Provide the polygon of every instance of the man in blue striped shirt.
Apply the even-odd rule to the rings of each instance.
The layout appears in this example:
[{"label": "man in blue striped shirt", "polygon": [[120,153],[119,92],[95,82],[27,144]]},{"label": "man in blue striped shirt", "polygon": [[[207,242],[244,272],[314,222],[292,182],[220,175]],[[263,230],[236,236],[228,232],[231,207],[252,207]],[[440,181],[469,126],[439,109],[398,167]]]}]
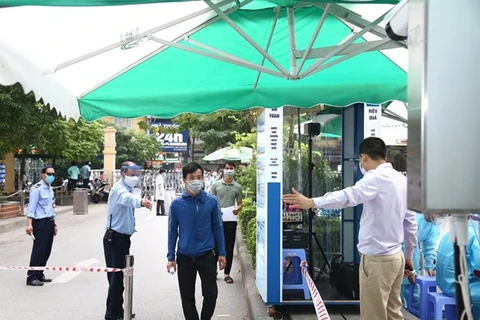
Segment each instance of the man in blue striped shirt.
[{"label": "man in blue striped shirt", "polygon": [[[108,213],[106,225],[106,232],[103,239],[104,253],[107,267],[125,269],[125,256],[129,255],[129,251],[131,243],[130,238],[135,230],[135,208],[145,207],[151,210],[152,202],[147,199],[142,199],[132,194],[133,188],[138,184],[141,168],[132,162],[123,162],[121,168],[121,175],[122,179],[116,182],[110,191],[108,201]],[[123,320],[123,292],[124,288],[123,279],[123,274],[119,272],[106,273],[109,284],[105,318],[107,320]]]},{"label": "man in blue striped shirt", "polygon": [[[198,271],[202,282],[203,305],[200,320],[210,320],[215,309],[218,292],[216,277],[216,265],[217,259],[220,270],[224,269],[226,262],[226,254],[221,213],[217,197],[203,191],[203,169],[198,163],[190,162],[182,168],[183,177],[186,188],[181,197],[174,200],[171,205],[170,211],[168,235],[167,272],[175,271],[178,263],[178,279],[183,310],[186,320],[198,320],[199,316],[195,304],[195,283]],[[178,251],[174,251],[178,240]]]},{"label": "man in blue striped shirt", "polygon": [[[54,237],[57,233],[57,227],[55,223],[55,206],[54,193],[50,185],[54,181],[55,171],[51,166],[45,166],[41,172],[41,181],[34,186],[30,191],[28,208],[26,233],[30,235],[34,238],[30,262],[29,266],[45,266],[51,253]],[[28,271],[26,284],[32,286],[41,286],[46,282],[51,282],[51,279],[46,278],[43,271]]]}]

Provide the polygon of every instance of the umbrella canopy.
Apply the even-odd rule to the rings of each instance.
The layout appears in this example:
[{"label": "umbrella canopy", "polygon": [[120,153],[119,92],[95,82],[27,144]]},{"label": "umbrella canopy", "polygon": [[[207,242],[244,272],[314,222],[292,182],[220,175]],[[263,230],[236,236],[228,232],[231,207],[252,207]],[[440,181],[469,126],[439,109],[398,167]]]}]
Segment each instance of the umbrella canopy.
[{"label": "umbrella canopy", "polygon": [[226,160],[238,161],[247,160],[251,161],[253,158],[253,148],[243,147],[238,148],[234,147],[227,147],[218,150],[204,157],[203,160],[207,161]]},{"label": "umbrella canopy", "polygon": [[[169,2],[180,2],[181,0],[0,0],[0,7],[29,5],[42,6],[110,6],[115,5],[138,4]],[[311,0],[310,2],[351,3],[365,3],[366,0]],[[283,5],[295,5],[303,1],[295,0],[271,0],[271,2]],[[370,3],[388,3],[393,4],[398,3],[398,0],[367,0]],[[188,0],[182,0],[187,2]]]},{"label": "umbrella canopy", "polygon": [[[360,101],[380,103],[390,100],[406,101],[406,73],[380,52],[374,50],[404,47],[405,44],[389,40],[378,23],[382,18],[372,23],[341,6],[321,3],[310,7],[285,8],[268,2],[223,0],[215,4],[205,1],[100,7],[21,7],[0,9],[0,29],[13,31],[0,34],[0,84],[9,85],[20,82],[26,91],[30,91],[66,116],[76,118],[81,116],[90,121],[107,116],[130,118],[148,115],[167,119],[184,112],[208,113],[221,109],[240,110],[258,106],[272,108],[290,105],[301,107],[310,107],[320,103],[336,106],[343,106]],[[366,42],[361,36],[371,33],[380,39]],[[362,32],[356,27],[365,27]]]}]

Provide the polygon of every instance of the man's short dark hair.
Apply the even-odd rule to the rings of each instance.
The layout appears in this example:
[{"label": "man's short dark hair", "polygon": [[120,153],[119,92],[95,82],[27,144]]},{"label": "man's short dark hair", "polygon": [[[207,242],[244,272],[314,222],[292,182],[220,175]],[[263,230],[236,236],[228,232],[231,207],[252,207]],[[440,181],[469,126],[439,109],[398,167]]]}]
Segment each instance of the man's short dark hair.
[{"label": "man's short dark hair", "polygon": [[197,163],[195,162],[191,162],[183,166],[182,171],[183,178],[186,179],[187,175],[195,173],[198,169],[200,169],[202,173],[202,177],[204,172],[203,168]]},{"label": "man's short dark hair", "polygon": [[385,160],[386,156],[386,146],[383,140],[377,137],[368,137],[361,142],[359,148],[359,153],[368,155],[372,160],[381,160],[379,159]]},{"label": "man's short dark hair", "polygon": [[160,175],[161,173],[165,173],[167,171],[164,169],[160,169],[159,171]]},{"label": "man's short dark hair", "polygon": [[232,167],[236,168],[236,164],[234,162],[230,161],[226,161],[223,166],[224,169],[227,165]]},{"label": "man's short dark hair", "polygon": [[46,165],[48,166],[43,167],[41,171],[41,173],[45,173],[44,174],[46,173],[48,168],[52,168],[52,169],[54,168],[50,165]]}]

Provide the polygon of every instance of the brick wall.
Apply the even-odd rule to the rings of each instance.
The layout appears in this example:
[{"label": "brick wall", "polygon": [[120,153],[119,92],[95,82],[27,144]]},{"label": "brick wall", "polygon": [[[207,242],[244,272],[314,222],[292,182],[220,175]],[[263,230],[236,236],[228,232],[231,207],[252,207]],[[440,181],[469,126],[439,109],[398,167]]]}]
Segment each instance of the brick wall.
[{"label": "brick wall", "polygon": [[21,212],[19,203],[12,202],[8,202],[6,203],[0,204],[0,219],[5,219],[19,216]]}]

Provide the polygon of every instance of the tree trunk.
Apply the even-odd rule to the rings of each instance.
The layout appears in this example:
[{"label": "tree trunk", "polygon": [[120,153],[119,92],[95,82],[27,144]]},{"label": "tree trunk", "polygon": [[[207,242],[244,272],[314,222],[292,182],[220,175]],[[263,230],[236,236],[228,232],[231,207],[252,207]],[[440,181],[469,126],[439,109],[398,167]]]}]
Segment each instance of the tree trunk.
[{"label": "tree trunk", "polygon": [[191,159],[192,163],[194,161],[195,149],[195,138],[194,136],[190,138],[192,139],[191,141],[193,142],[191,143],[192,149],[191,157],[192,161]]},{"label": "tree trunk", "polygon": [[291,149],[292,150],[294,146],[294,142],[295,126],[295,118],[296,118],[294,114],[293,113],[290,117],[289,121],[290,131],[289,129],[288,146],[288,152],[289,154]]}]

